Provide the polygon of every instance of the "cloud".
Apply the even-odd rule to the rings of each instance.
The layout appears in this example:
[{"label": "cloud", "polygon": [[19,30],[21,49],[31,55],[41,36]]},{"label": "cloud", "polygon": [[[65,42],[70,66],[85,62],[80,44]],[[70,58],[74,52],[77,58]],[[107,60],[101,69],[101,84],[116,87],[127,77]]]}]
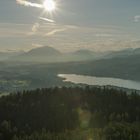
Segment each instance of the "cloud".
[{"label": "cloud", "polygon": [[25,0],[16,0],[17,3],[21,5],[32,7],[43,8],[43,5],[37,3],[33,3]]},{"label": "cloud", "polygon": [[139,22],[140,20],[140,15],[136,15],[134,18],[135,23],[136,22]]},{"label": "cloud", "polygon": [[112,37],[112,34],[102,33],[104,34],[101,33],[99,34],[95,34],[96,37]]},{"label": "cloud", "polygon": [[39,19],[49,22],[54,23],[55,21],[54,20],[42,17],[39,17]]},{"label": "cloud", "polygon": [[1,35],[0,33],[0,38],[16,38],[25,37],[26,36],[28,32],[28,26],[29,28],[30,24],[25,24],[11,23],[0,23],[0,29]]},{"label": "cloud", "polygon": [[67,28],[64,28],[60,29],[55,29],[47,33],[45,36],[51,36],[59,32],[63,32],[63,31],[67,30]]},{"label": "cloud", "polygon": [[36,43],[32,43],[32,50],[34,48],[38,48],[43,46],[43,45]]},{"label": "cloud", "polygon": [[[48,45],[65,52],[74,51],[80,49],[88,49],[96,51],[118,50],[121,49],[128,48],[132,47],[135,48],[140,46],[140,43],[136,43],[131,41],[131,39],[137,39],[138,37],[135,38],[135,34],[132,33],[130,34],[124,30],[120,27],[100,26],[87,27],[75,25],[68,25],[52,23],[45,22],[41,22],[40,25],[37,21],[34,25],[30,24],[7,23],[0,23],[0,43],[1,41],[0,49],[18,49],[29,50],[29,49],[43,46]],[[30,36],[28,35],[30,29],[30,33],[31,32]]]},{"label": "cloud", "polygon": [[32,31],[33,33],[37,32],[38,28],[40,27],[39,23],[35,23],[32,27]]},{"label": "cloud", "polygon": [[35,35],[39,29],[40,28],[40,24],[38,23],[34,23],[32,26],[31,31],[30,31],[25,35],[30,36]]}]

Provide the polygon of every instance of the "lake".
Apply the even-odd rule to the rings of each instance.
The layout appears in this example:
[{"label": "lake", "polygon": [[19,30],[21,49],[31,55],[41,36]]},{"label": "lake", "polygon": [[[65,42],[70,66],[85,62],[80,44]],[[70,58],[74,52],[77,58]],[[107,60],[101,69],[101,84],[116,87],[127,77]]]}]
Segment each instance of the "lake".
[{"label": "lake", "polygon": [[77,84],[86,84],[91,85],[106,86],[108,85],[113,86],[125,88],[131,89],[140,90],[140,82],[132,81],[133,80],[128,80],[113,78],[103,77],[87,76],[82,75],[70,74],[58,74],[58,77],[64,78],[64,80],[62,81],[67,82],[71,82]]}]

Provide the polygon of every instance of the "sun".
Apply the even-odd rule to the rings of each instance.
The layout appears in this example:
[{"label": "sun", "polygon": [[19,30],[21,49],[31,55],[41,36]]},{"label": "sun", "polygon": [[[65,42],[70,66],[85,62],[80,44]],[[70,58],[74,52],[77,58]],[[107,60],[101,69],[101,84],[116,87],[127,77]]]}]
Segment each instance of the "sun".
[{"label": "sun", "polygon": [[43,4],[44,9],[49,12],[51,12],[55,10],[56,8],[56,3],[52,0],[45,0]]}]

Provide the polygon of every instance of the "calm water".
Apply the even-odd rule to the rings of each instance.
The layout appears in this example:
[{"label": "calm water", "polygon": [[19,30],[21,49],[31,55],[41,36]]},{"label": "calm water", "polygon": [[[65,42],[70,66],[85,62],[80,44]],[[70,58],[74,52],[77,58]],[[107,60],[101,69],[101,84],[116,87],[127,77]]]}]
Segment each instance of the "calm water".
[{"label": "calm water", "polygon": [[72,74],[60,74],[57,76],[65,79],[62,81],[69,82],[70,82],[78,84],[82,83],[80,84],[96,85],[103,86],[110,85],[120,87],[131,89],[133,89],[140,90],[140,82],[133,81],[129,80],[118,79],[114,78],[105,78],[101,77],[87,76]]}]

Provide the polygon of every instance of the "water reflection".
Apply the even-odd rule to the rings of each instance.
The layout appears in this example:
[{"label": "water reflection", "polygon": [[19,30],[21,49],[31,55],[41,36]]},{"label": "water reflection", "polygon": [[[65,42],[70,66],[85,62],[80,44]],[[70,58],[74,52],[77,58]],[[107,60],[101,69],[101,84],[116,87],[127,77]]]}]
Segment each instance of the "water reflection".
[{"label": "water reflection", "polygon": [[128,80],[113,78],[103,77],[87,76],[82,75],[70,74],[60,74],[57,76],[65,79],[63,81],[67,82],[71,82],[76,84],[80,84],[81,82],[81,84],[96,85],[103,86],[110,85],[120,87],[131,89],[133,89],[140,90],[140,82],[132,81],[133,80]]}]

